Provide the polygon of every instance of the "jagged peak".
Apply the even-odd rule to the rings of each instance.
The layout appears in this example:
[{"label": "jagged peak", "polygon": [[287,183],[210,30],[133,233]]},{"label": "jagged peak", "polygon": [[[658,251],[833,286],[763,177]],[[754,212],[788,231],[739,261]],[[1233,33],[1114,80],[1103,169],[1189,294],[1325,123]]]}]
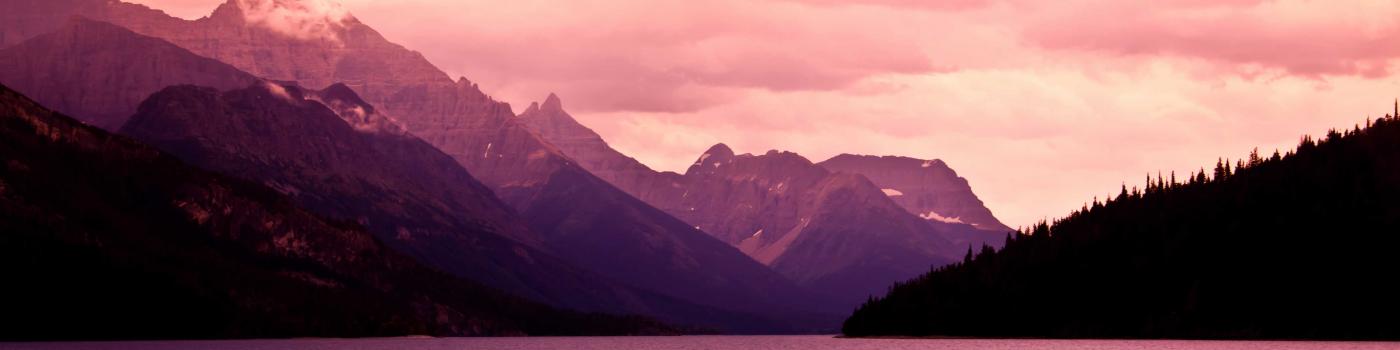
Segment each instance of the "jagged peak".
[{"label": "jagged peak", "polygon": [[464,77],[459,77],[455,83],[460,90],[473,92],[478,94],[485,95],[481,90],[478,84],[471,81]]},{"label": "jagged peak", "polygon": [[563,111],[562,102],[558,96],[554,93],[550,93],[545,100],[540,106],[540,109],[544,111]]},{"label": "jagged peak", "polygon": [[702,172],[709,172],[714,168],[718,168],[723,163],[731,162],[735,156],[732,150],[726,145],[722,143],[718,143],[710,148],[701,155],[686,173],[689,174],[695,173],[697,169]]},{"label": "jagged peak", "polygon": [[540,112],[540,104],[537,102],[531,102],[531,103],[524,112],[521,113],[522,116],[527,115],[532,115]]},{"label": "jagged peak", "polygon": [[222,4],[215,8],[215,10],[207,17],[212,19],[235,20],[241,21],[243,18],[243,12],[237,0],[227,0]]}]

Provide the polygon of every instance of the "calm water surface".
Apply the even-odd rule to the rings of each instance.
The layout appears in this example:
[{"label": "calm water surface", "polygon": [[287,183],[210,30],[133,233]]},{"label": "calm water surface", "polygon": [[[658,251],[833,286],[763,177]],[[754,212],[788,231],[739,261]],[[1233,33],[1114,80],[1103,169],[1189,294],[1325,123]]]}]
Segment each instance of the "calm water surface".
[{"label": "calm water surface", "polygon": [[521,338],[462,338],[320,339],[280,340],[200,341],[117,342],[39,343],[0,343],[0,349],[8,350],[79,349],[104,350],[136,349],[149,350],[434,350],[557,350],[572,349],[595,350],[724,350],[747,349],[776,350],[824,350],[829,349],[882,350],[926,349],[1011,350],[1087,349],[1092,350],[1172,350],[1176,349],[1263,350],[1366,349],[1400,349],[1400,343],[1368,342],[1258,342],[1212,341],[1132,341],[1110,340],[1026,340],[908,339],[839,339],[828,336],[685,336],[681,337],[601,337],[581,338],[559,337]]}]

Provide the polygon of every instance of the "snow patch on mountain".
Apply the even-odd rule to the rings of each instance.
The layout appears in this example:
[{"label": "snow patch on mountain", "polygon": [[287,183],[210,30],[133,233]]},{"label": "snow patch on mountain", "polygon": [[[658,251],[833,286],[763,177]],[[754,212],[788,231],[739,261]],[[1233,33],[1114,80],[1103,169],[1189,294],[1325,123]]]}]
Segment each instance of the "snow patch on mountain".
[{"label": "snow patch on mountain", "polygon": [[895,189],[886,188],[881,191],[887,196],[893,197],[897,196],[901,196],[904,195],[902,192]]}]

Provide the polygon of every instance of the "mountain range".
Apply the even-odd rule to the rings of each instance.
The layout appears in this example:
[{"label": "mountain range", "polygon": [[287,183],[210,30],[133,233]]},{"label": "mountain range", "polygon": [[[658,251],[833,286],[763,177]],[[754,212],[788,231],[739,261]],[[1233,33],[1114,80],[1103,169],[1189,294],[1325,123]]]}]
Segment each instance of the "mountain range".
[{"label": "mountain range", "polygon": [[108,0],[66,0],[47,2],[0,0],[0,80],[46,105],[92,125],[129,136],[203,170],[268,187],[311,215],[360,226],[377,242],[429,268],[534,301],[585,312],[646,315],[671,324],[733,332],[813,332],[833,329],[841,313],[892,283],[956,259],[971,246],[1000,242],[1007,231],[974,196],[966,182],[940,161],[927,161],[918,169],[887,168],[877,164],[815,164],[795,154],[738,155],[718,145],[685,174],[656,172],[615,150],[565,112],[560,99],[553,95],[517,114],[465,78],[452,79],[417,53],[391,42],[353,17],[328,18],[314,35],[290,33],[252,21],[242,0],[230,0],[202,19],[183,20],[143,6]]},{"label": "mountain range", "polygon": [[[969,247],[1000,243],[1009,229],[996,220],[971,191],[965,181],[940,161],[917,161],[912,158],[840,156],[817,165],[796,153],[772,151],[762,155],[737,155],[725,144],[716,145],[704,153],[684,174],[658,172],[610,147],[599,135],[567,114],[559,97],[552,94],[542,103],[531,104],[519,119],[581,165],[625,191],[727,243],[805,287],[834,297],[847,307],[868,297],[882,293],[890,282],[912,278],[930,267],[958,260]],[[885,183],[877,186],[866,174]],[[907,197],[891,186],[909,192]],[[915,160],[913,167],[899,167]],[[953,218],[936,216],[944,212]],[[957,218],[968,217],[967,224]]]},{"label": "mountain range", "polygon": [[262,185],[197,169],[155,149],[80,122],[50,110],[0,84],[0,193],[0,265],[8,287],[0,290],[5,312],[0,319],[0,340],[387,336],[413,334],[450,336],[475,335],[667,334],[675,331],[653,320],[562,311],[503,293],[498,290],[443,274],[387,247],[357,224],[327,219],[297,207],[290,199]]},{"label": "mountain range", "polygon": [[[522,219],[473,178],[450,157],[402,130],[344,85],[334,85],[322,91],[307,92],[298,87],[271,82],[252,83],[278,98],[248,99],[233,103],[179,88],[157,96],[171,97],[145,103],[141,121],[127,125],[123,130],[205,168],[259,181],[298,199],[301,204],[326,216],[364,223],[382,239],[440,269],[521,295],[573,309],[660,315],[669,321],[732,330],[789,329],[782,323],[756,315],[703,306],[615,282],[560,260]],[[142,36],[109,24],[76,19],[64,31],[84,31],[94,41],[120,42],[145,40]],[[126,87],[119,84],[73,84],[56,95],[103,95]],[[51,46],[90,47],[87,41],[68,41],[69,36],[40,36],[30,42],[62,41]],[[140,62],[147,58],[138,51],[124,51],[118,62]],[[180,76],[179,64],[156,73]],[[34,57],[22,46],[4,50]],[[187,51],[182,57],[185,62],[203,59]],[[159,111],[159,118],[146,118],[151,110]],[[120,75],[116,81],[131,81]],[[282,101],[302,108],[281,105]]]}]

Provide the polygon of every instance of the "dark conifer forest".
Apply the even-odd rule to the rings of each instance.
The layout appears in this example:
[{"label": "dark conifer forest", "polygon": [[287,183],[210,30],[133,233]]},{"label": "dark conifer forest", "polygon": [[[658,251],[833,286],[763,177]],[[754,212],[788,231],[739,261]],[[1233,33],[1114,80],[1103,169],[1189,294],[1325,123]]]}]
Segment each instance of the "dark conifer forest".
[{"label": "dark conifer forest", "polygon": [[869,300],[843,324],[847,336],[952,336],[997,337],[1271,339],[1400,339],[1400,251],[1400,120],[1390,116],[1347,130],[1331,131],[1323,139],[1304,137],[1294,152],[1263,154],[1254,152],[1244,160],[1223,160],[1194,174],[1152,174],[1142,187],[1125,186],[1115,198],[1090,203],[1066,217],[1009,235],[1004,249],[969,251],[965,260],[894,286],[886,297]]}]

